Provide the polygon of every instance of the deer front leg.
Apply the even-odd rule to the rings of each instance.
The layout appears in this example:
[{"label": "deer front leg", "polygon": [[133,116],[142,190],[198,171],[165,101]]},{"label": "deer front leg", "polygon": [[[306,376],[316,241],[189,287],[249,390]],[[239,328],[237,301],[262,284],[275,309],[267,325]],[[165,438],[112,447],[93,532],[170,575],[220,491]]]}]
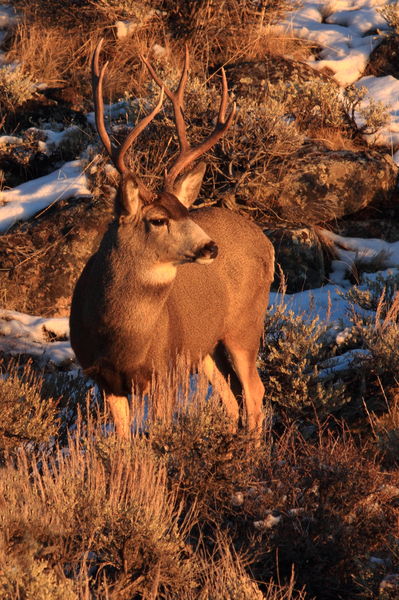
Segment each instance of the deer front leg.
[{"label": "deer front leg", "polygon": [[225,407],[227,414],[231,421],[231,432],[236,434],[239,416],[239,405],[227,381],[217,367],[213,359],[210,355],[206,355],[202,362],[202,366],[205,374],[212,385],[220,395]]},{"label": "deer front leg", "polygon": [[230,343],[228,349],[232,359],[234,368],[243,386],[244,400],[246,411],[246,423],[248,431],[252,433],[256,436],[257,444],[261,441],[264,420],[263,401],[264,393],[265,389],[257,370],[256,366],[257,348],[249,350],[243,349]]},{"label": "deer front leg", "polygon": [[122,439],[129,440],[131,435],[130,428],[130,410],[128,400],[126,396],[118,396],[107,393],[106,397],[114,422],[117,435]]}]

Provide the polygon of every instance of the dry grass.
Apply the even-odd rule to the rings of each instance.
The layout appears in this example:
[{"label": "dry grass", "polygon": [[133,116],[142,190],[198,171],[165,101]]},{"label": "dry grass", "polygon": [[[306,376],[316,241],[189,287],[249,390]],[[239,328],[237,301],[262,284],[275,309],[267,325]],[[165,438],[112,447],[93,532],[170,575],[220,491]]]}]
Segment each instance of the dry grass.
[{"label": "dry grass", "polygon": [[399,393],[398,382],[395,380],[393,385],[384,389],[380,381],[381,388],[386,404],[386,412],[372,413],[369,415],[371,427],[384,462],[390,468],[397,468],[399,457]]},{"label": "dry grass", "polygon": [[[164,48],[162,60],[167,61],[173,66],[180,62],[180,51],[183,43],[187,43],[191,52],[193,70],[197,72],[239,60],[258,58],[283,46],[293,52],[301,54],[303,45],[294,40],[268,30],[268,26],[282,15],[287,6],[285,0],[271,0],[252,4],[242,0],[224,0],[216,6],[213,0],[203,0],[193,3],[152,0],[145,5],[131,0],[125,2],[109,0],[69,0],[65,3],[55,3],[48,0],[14,0],[13,4],[24,15],[25,21],[19,27],[12,43],[10,58],[17,58],[25,70],[40,81],[53,85],[67,82],[81,91],[87,92],[88,69],[91,53],[101,36],[113,41],[108,72],[108,83],[112,96],[121,95],[128,89],[136,94],[142,84],[144,71],[138,59],[140,55],[151,55],[155,43]],[[122,20],[134,20],[138,27],[128,38],[116,39],[116,21]]]},{"label": "dry grass", "polygon": [[354,151],[355,152],[359,150],[359,142],[347,137],[347,134],[338,128],[332,127],[317,127],[312,132],[312,139],[320,143],[329,150],[333,151],[342,150]]},{"label": "dry grass", "polygon": [[[10,60],[17,60],[39,83],[43,82],[50,86],[62,86],[66,84],[86,96],[90,96],[91,77],[90,72],[90,62],[93,51],[100,38],[106,36],[112,38],[114,50],[111,54],[108,72],[108,83],[113,96],[117,95],[121,96],[126,89],[136,93],[140,88],[143,70],[138,57],[142,54],[146,55],[155,42],[162,43],[165,39],[162,23],[158,20],[141,29],[130,38],[114,41],[112,21],[102,21],[100,12],[96,12],[96,7],[89,4],[78,9],[52,3],[46,8],[42,2],[22,4],[24,20],[17,29],[9,54]],[[132,79],[135,83],[138,78],[139,83],[132,86]]]},{"label": "dry grass", "polygon": [[[70,441],[68,451],[56,452],[51,460],[42,464],[41,471],[22,454],[15,466],[9,465],[2,473],[1,486],[2,506],[8,508],[1,518],[4,526],[2,568],[3,598],[5,590],[10,591],[11,599],[21,588],[27,596],[39,598],[51,597],[51,588],[55,587],[59,595],[63,588],[69,589],[72,597],[82,597],[89,580],[89,569],[96,565],[96,585],[102,598],[108,588],[109,598],[128,598],[151,590],[161,581],[164,589],[178,595],[192,576],[190,560],[184,560],[184,541],[178,522],[179,514],[173,496],[167,492],[165,470],[150,450],[139,439],[128,450],[116,445],[109,447],[103,459],[88,436],[82,445],[77,431],[76,439]],[[35,570],[41,571],[42,580],[37,581]],[[25,564],[28,569],[20,571],[16,566]],[[106,572],[110,574],[108,586]],[[111,586],[111,579],[117,580]]]},{"label": "dry grass", "polygon": [[[11,363],[6,370],[3,365],[0,377],[0,411],[1,415],[0,434],[0,461],[4,460],[7,455],[12,455],[24,448],[29,448],[30,451],[41,450],[49,446],[58,429],[57,403],[51,396],[44,402],[42,396],[42,389],[43,381],[33,370],[29,365],[20,369],[16,363]],[[8,372],[11,365],[11,373]]]},{"label": "dry grass", "polygon": [[[177,373],[174,388],[175,416],[169,423],[152,423],[145,437],[136,433],[129,444],[119,442],[106,423],[106,414],[91,412],[79,417],[60,449],[53,441],[44,455],[39,450],[23,445],[6,459],[0,472],[0,596],[6,600],[23,598],[72,600],[151,598],[194,600],[256,599],[281,600],[373,598],[383,574],[381,570],[369,575],[369,555],[389,555],[392,565],[399,566],[390,550],[390,538],[395,534],[398,515],[399,479],[397,471],[383,472],[373,457],[371,445],[358,446],[347,430],[338,428],[335,434],[320,425],[314,437],[305,442],[294,423],[280,423],[279,432],[268,430],[260,448],[256,449],[243,431],[234,437],[226,431],[227,420],[216,395],[205,402],[205,383],[200,381],[198,390],[187,400],[188,372]],[[156,402],[171,397],[171,388],[159,388],[152,400]],[[32,422],[32,441],[39,423]]]},{"label": "dry grass", "polygon": [[193,10],[186,16],[186,31],[190,32],[189,39],[198,56],[206,63],[225,64],[239,60],[249,60],[261,57],[272,48],[268,26],[280,19],[287,8],[287,3],[280,0],[268,0],[257,3],[249,3],[242,0],[225,0],[219,3],[216,11],[214,0],[206,0],[199,2],[197,10]]},{"label": "dry grass", "polygon": [[[24,597],[42,600],[58,598],[85,599],[89,597],[105,599],[154,598],[211,599],[264,597],[244,566],[249,563],[235,551],[230,537],[223,530],[223,510],[215,511],[219,503],[227,514],[231,512],[230,496],[232,488],[222,476],[224,468],[213,444],[226,421],[217,411],[200,414],[192,403],[180,411],[180,417],[174,426],[174,436],[168,437],[169,449],[165,445],[166,435],[163,430],[154,428],[149,439],[135,435],[130,445],[120,444],[113,436],[104,435],[103,418],[94,421],[90,415],[86,423],[80,418],[67,446],[44,456],[21,448],[14,458],[8,458],[0,473],[0,561],[0,594],[6,600]],[[265,585],[270,598],[297,598],[291,581],[287,586]],[[195,429],[192,450],[179,455],[178,448]],[[230,479],[237,479],[242,468],[232,475],[237,468],[230,464]],[[223,505],[214,490],[223,487]],[[204,476],[213,481],[204,488]],[[206,503],[210,506],[207,512],[203,508]]]},{"label": "dry grass", "polygon": [[71,67],[71,57],[76,57],[81,41],[67,34],[63,28],[54,24],[45,28],[42,24],[26,20],[17,27],[12,49],[9,54],[10,60],[18,60],[37,82],[46,82],[49,87],[66,84],[68,71]]}]

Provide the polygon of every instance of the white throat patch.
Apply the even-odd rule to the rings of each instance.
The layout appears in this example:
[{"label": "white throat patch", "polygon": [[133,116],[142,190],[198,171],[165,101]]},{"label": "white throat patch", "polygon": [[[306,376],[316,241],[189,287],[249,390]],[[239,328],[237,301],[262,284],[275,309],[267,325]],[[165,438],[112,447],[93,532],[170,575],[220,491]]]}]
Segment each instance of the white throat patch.
[{"label": "white throat patch", "polygon": [[150,270],[146,272],[145,277],[145,282],[148,284],[158,285],[165,284],[172,282],[176,276],[177,268],[176,266],[170,263],[161,263],[156,265]]}]

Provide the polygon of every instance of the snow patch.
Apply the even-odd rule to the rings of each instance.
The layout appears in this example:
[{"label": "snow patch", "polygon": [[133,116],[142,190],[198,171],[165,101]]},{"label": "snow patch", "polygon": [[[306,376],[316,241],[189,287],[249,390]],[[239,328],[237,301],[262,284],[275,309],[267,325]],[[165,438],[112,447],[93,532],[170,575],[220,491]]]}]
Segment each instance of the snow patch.
[{"label": "snow patch", "polygon": [[61,168],[48,175],[24,183],[10,190],[0,192],[0,203],[5,205],[0,207],[0,232],[5,232],[19,220],[26,220],[57,201],[74,197],[91,197],[86,177],[82,169],[82,161],[76,160],[64,164]]},{"label": "snow patch", "polygon": [[399,241],[391,243],[375,238],[362,238],[344,237],[327,230],[321,230],[321,236],[333,242],[335,251],[340,261],[344,264],[346,269],[349,270],[356,260],[361,259],[363,263],[371,263],[377,259],[381,264],[381,268],[392,267],[399,267]]},{"label": "snow patch", "polygon": [[50,362],[56,365],[71,365],[75,358],[68,339],[57,339],[50,341],[51,337],[60,338],[67,338],[69,334],[69,323],[67,318],[46,318],[24,314],[16,311],[6,310],[0,310],[0,351],[13,356],[27,355],[41,360],[43,364]]},{"label": "snow patch", "polygon": [[[376,10],[367,3],[358,2],[358,8],[352,9],[351,2],[321,3],[305,2],[302,7],[290,14],[288,18],[277,26],[300,38],[314,42],[322,48],[319,57],[311,59],[307,62],[314,68],[320,70],[328,69],[339,84],[343,86],[353,83],[359,78],[364,71],[371,53],[382,41],[382,35],[364,35],[368,32],[387,27],[384,20]],[[340,6],[342,10],[335,10]]]}]

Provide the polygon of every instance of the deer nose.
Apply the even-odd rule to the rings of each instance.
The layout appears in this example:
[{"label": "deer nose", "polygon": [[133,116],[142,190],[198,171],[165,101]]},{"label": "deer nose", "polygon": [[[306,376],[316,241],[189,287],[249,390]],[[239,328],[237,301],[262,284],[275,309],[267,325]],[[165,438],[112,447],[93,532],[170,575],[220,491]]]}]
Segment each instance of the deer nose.
[{"label": "deer nose", "polygon": [[195,261],[199,263],[204,263],[211,262],[217,256],[218,252],[218,247],[214,241],[210,241],[197,250],[195,257]]}]

